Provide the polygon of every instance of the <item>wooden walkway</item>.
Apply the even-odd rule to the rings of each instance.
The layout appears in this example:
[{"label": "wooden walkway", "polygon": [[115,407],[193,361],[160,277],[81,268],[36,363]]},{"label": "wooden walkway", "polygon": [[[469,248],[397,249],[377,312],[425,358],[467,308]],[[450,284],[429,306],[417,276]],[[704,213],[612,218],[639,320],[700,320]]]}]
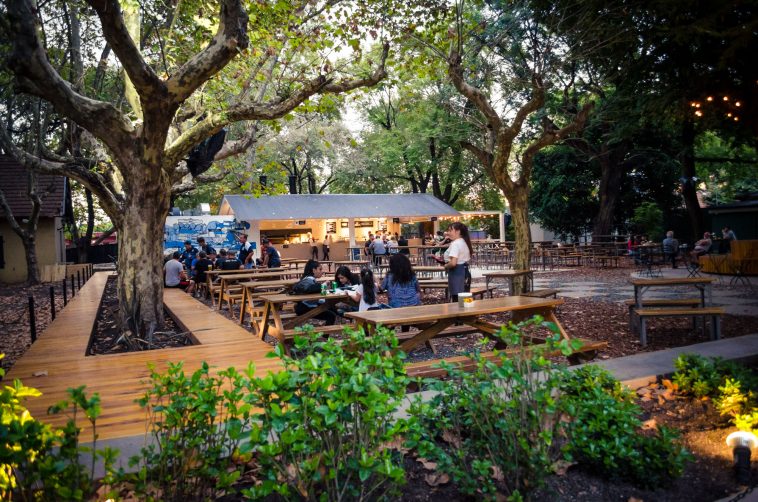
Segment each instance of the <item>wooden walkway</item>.
[{"label": "wooden walkway", "polygon": [[[21,379],[26,385],[38,388],[44,395],[27,400],[26,404],[35,418],[45,419],[48,407],[66,398],[66,389],[86,385],[87,394],[99,393],[103,412],[97,423],[99,439],[111,439],[141,435],[146,431],[145,412],[133,401],[143,395],[149,375],[148,363],[154,364],[159,371],[165,369],[169,363],[183,361],[186,372],[190,373],[206,362],[213,368],[220,369],[235,367],[242,370],[252,361],[259,376],[280,369],[280,360],[266,357],[273,347],[258,339],[236,323],[212,311],[207,307],[179,290],[165,290],[164,305],[174,318],[181,318],[180,328],[192,332],[197,345],[186,347],[107,355],[85,356],[103,290],[109,273],[95,273],[26,353],[16,363],[5,377],[3,384],[7,385],[14,379]],[[84,420],[79,425],[85,429],[82,439],[87,442],[91,437]],[[67,418],[60,416],[48,419],[52,424],[62,424]],[[42,371],[47,375],[34,377]]]}]

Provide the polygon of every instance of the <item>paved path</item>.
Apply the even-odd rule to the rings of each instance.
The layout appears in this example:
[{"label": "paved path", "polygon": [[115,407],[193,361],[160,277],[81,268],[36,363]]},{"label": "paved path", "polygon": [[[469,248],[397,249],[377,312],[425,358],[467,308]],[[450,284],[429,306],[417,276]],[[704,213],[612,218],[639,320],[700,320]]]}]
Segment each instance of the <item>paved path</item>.
[{"label": "paved path", "polygon": [[[590,280],[572,280],[577,269],[557,269],[549,272],[534,271],[535,288],[548,288],[560,290],[559,297],[576,298],[591,298],[601,301],[607,301],[620,303],[633,297],[633,287],[629,284],[618,286],[618,282]],[[728,314],[758,316],[758,278],[750,277],[752,288],[742,284],[730,286],[731,275],[722,276],[703,273],[704,277],[714,277],[713,296],[713,302],[715,306],[723,306]],[[648,292],[645,298],[674,298],[682,296],[682,289],[668,291],[657,289]],[[663,277],[687,277],[687,270],[683,268],[674,269],[666,268],[662,270]],[[473,279],[482,278],[483,274],[491,270],[474,268],[472,272]],[[635,273],[630,270],[629,278],[636,277]],[[540,277],[545,274],[552,274],[550,278]]]}]

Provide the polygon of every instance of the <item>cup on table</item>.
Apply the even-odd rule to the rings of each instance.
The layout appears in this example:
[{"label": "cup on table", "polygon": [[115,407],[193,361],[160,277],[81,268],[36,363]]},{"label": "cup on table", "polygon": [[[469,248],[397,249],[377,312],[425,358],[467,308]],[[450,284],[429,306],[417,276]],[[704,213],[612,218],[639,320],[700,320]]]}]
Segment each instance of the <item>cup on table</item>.
[{"label": "cup on table", "polygon": [[471,293],[466,292],[462,292],[458,294],[458,302],[460,307],[472,307],[473,305],[473,297]]}]

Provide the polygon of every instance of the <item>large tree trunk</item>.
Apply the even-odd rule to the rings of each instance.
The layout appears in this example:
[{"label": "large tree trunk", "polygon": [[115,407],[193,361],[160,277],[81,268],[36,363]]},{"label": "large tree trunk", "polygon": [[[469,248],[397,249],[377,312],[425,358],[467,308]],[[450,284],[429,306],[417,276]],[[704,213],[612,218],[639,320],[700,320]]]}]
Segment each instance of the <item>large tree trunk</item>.
[{"label": "large tree trunk", "polygon": [[91,245],[95,216],[93,194],[89,189],[85,189],[85,193],[87,206],[87,224],[84,235],[77,239],[78,263],[88,263],[88,256]]},{"label": "large tree trunk", "polygon": [[604,152],[598,159],[601,166],[601,175],[599,209],[593,228],[593,241],[603,236],[610,235],[613,223],[613,219],[620,188],[624,173],[623,165],[621,161],[623,157],[613,152]]},{"label": "large tree trunk", "polygon": [[135,333],[150,337],[155,328],[163,323],[163,241],[165,220],[169,210],[170,194],[170,185],[163,175],[160,180],[137,180],[126,190],[127,196],[122,224],[118,230],[118,286],[122,325],[129,328]]},{"label": "large tree trunk", "polygon": [[[525,270],[530,268],[531,236],[528,213],[528,187],[521,187],[517,186],[515,190],[511,191],[506,195],[511,213],[515,232],[515,253],[512,267],[516,270]],[[511,294],[521,294],[524,290],[524,286],[523,281],[517,280],[515,284],[516,290]]]},{"label": "large tree trunk", "polygon": [[682,193],[690,219],[691,225],[694,235],[695,240],[700,239],[704,231],[704,221],[702,212],[697,197],[697,186],[693,179],[696,175],[694,150],[695,134],[694,124],[691,119],[688,117],[684,119],[682,131],[682,142],[684,150],[681,158],[682,170],[682,176],[685,181],[682,185]]},{"label": "large tree trunk", "polygon": [[21,238],[24,248],[27,267],[27,283],[30,285],[35,285],[40,283],[39,265],[38,264],[36,244],[36,227],[35,231],[29,236]]}]

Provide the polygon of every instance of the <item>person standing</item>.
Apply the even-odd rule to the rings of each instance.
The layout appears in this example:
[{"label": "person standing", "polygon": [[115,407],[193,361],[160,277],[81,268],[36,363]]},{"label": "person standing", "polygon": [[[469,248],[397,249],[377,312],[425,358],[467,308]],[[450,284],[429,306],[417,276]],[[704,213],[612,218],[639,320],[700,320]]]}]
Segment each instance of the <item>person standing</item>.
[{"label": "person standing", "polygon": [[184,243],[184,249],[180,256],[180,262],[184,265],[185,269],[190,270],[192,265],[192,263],[195,259],[198,252],[197,248],[193,247],[190,240],[186,240]]},{"label": "person standing", "polygon": [[210,244],[206,244],[204,237],[198,237],[197,240],[200,249],[198,250],[205,252],[208,258],[212,261],[216,258],[216,251]]},{"label": "person standing", "polygon": [[674,231],[668,231],[665,238],[662,243],[663,252],[666,259],[671,261],[672,267],[674,269],[678,268],[676,264],[676,261],[679,250],[679,244],[678,240],[674,238]]},{"label": "person standing", "polygon": [[238,257],[239,261],[244,268],[252,268],[253,264],[254,252],[252,244],[248,240],[248,234],[240,234],[239,239],[241,245],[238,253]]},{"label": "person standing", "polygon": [[470,279],[467,282],[467,275],[470,278],[470,272],[468,271],[469,263],[473,254],[473,250],[467,226],[459,222],[454,222],[447,228],[447,236],[452,241],[444,254],[445,268],[448,272],[448,287],[449,293],[453,302],[457,302],[459,293],[470,290]]},{"label": "person standing", "polygon": [[323,261],[327,261],[330,260],[330,237],[327,233],[323,240],[322,247]]},{"label": "person standing", "polygon": [[309,242],[311,253],[311,259],[315,261],[319,260],[318,259],[318,245],[317,241],[313,235],[309,233]]}]

